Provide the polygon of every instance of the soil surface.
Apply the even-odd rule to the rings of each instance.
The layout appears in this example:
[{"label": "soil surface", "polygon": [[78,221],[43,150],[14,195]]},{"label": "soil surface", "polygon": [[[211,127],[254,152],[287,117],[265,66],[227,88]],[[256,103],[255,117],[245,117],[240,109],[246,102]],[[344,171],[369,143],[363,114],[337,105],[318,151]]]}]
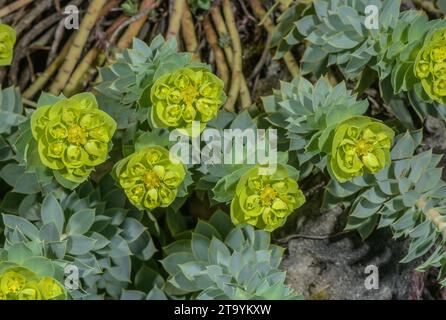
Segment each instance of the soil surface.
[{"label": "soil surface", "polygon": [[[402,264],[398,262],[407,254],[408,242],[403,239],[395,241],[388,230],[376,231],[364,242],[356,232],[342,233],[346,218],[345,213],[341,208],[325,212],[318,208],[316,204],[321,203],[320,196],[316,195],[307,202],[313,203],[305,216],[292,218],[288,226],[290,231],[293,223],[295,228],[293,232],[288,231],[287,238],[298,237],[287,242],[288,251],[282,265],[287,272],[288,282],[297,292],[302,292],[307,299],[433,299],[444,298],[444,292],[436,282],[436,271],[432,270],[424,274],[414,270],[424,260],[421,258],[408,264]],[[425,137],[419,151],[433,148],[435,153],[446,154],[446,128],[443,121],[433,118],[427,118],[425,125]],[[370,274],[365,272],[367,267],[371,265],[376,266],[379,274],[378,289],[366,289],[365,282]],[[442,166],[446,165],[446,158],[442,159]],[[445,170],[442,178],[446,177]]]}]

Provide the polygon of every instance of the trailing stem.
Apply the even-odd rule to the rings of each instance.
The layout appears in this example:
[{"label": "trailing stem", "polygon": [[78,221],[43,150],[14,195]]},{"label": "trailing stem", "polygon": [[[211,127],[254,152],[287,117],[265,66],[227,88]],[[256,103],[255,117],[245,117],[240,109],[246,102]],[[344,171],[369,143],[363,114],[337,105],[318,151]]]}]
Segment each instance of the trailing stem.
[{"label": "trailing stem", "polygon": [[83,77],[92,65],[96,58],[100,50],[96,47],[94,47],[86,54],[73,73],[70,78],[63,92],[65,96],[71,96],[77,89]]},{"label": "trailing stem", "polygon": [[[224,51],[231,70],[233,69],[233,52],[231,47],[229,44],[229,39],[227,28],[223,18],[220,11],[220,7],[212,7],[211,10],[212,19],[219,36],[220,41],[219,45],[222,46]],[[241,76],[240,91],[240,99],[242,106],[242,108],[246,108],[252,105],[252,102],[249,89],[246,80],[242,72]]]},{"label": "trailing stem", "polygon": [[46,69],[43,73],[40,74],[38,78],[34,81],[32,83],[29,87],[23,94],[23,97],[30,99],[39,92],[58,69],[64,60],[67,53],[71,45],[73,38],[71,37],[66,43],[60,52],[57,56]]},{"label": "trailing stem", "polygon": [[200,55],[198,51],[198,45],[197,34],[196,36],[194,21],[188,5],[186,3],[184,8],[183,17],[181,23],[182,37],[186,47],[187,51],[193,54],[193,59],[200,61]]},{"label": "trailing stem", "polygon": [[[93,63],[96,62],[96,66],[100,68],[106,59],[105,58],[104,49],[95,46],[86,54],[73,73],[64,91],[65,95],[70,95],[74,93],[78,88],[81,81],[85,81],[85,77],[89,70],[91,70]],[[115,20],[115,21],[106,31],[106,37],[109,41],[113,34],[119,26],[121,24],[126,21],[127,17],[126,15],[122,15]],[[96,73],[98,69],[94,68],[91,74],[91,79]],[[104,55],[104,57],[101,56]]]},{"label": "trailing stem", "polygon": [[[86,54],[73,72],[64,90],[64,95],[68,96],[72,95],[78,88],[80,83],[83,79],[85,75],[95,61],[98,55],[103,49],[97,45],[90,49],[87,54]],[[116,23],[122,23],[126,17],[125,15],[120,15],[115,21],[105,32],[107,40],[116,28]],[[109,2],[103,10],[100,16],[105,16],[112,9],[118,4],[118,0],[113,2]]]},{"label": "trailing stem", "polygon": [[234,53],[233,64],[231,82],[231,86],[228,94],[228,98],[226,102],[225,107],[227,110],[232,112],[235,111],[235,103],[237,99],[238,95],[240,91],[240,86],[242,71],[242,49],[240,40],[233,12],[233,8],[229,0],[223,0],[223,10],[224,16],[228,26],[229,35],[230,35],[233,47],[233,55]]},{"label": "trailing stem", "polygon": [[169,39],[174,38],[178,38],[178,34],[180,29],[182,17],[183,17],[184,9],[186,4],[186,0],[173,0],[173,4],[171,14],[169,21],[169,25],[166,38]]},{"label": "trailing stem", "polygon": [[[262,24],[270,35],[273,33],[275,26],[272,20],[268,16],[266,11],[263,7],[259,0],[250,0],[251,6],[254,12],[257,16],[262,22]],[[288,69],[294,78],[296,76],[299,74],[299,67],[296,61],[291,52],[287,51],[284,55],[283,59]]]},{"label": "trailing stem", "polygon": [[69,79],[82,53],[82,51],[87,41],[90,32],[97,20],[102,7],[106,4],[106,0],[92,0],[85,16],[84,16],[79,29],[77,32],[70,49],[61,68],[58,73],[54,82],[50,88],[50,92],[57,95],[63,90]]},{"label": "trailing stem", "polygon": [[203,24],[205,35],[208,42],[209,43],[214,54],[216,66],[220,77],[224,80],[225,88],[227,88],[229,80],[229,70],[225,60],[224,52],[220,47],[218,43],[218,38],[216,33],[208,16],[204,18]]},{"label": "trailing stem", "polygon": [[[436,208],[429,208],[425,213],[426,218],[433,223],[442,235],[445,240],[446,238],[446,223],[445,219]],[[424,212],[424,208],[425,209],[427,204],[425,199],[423,198],[419,198],[416,204],[417,208],[418,208]]]},{"label": "trailing stem", "polygon": [[34,0],[18,0],[0,9],[0,18],[4,17],[16,11],[32,2]]}]

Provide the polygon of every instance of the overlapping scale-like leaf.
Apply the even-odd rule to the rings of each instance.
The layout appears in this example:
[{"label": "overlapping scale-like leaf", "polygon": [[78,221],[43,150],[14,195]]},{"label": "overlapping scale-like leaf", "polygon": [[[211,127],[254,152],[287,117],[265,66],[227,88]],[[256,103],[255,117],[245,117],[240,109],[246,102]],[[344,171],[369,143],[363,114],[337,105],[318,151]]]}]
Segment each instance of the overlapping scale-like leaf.
[{"label": "overlapping scale-like leaf", "polygon": [[169,274],[168,284],[165,291],[177,294],[192,294],[197,299],[286,299],[295,299],[300,297],[295,295],[290,288],[284,284],[285,273],[278,270],[283,252],[281,248],[270,244],[270,233],[260,230],[255,230],[251,225],[243,225],[233,226],[227,214],[221,211],[217,211],[208,222],[200,221],[192,234],[192,238],[184,243],[176,242],[165,248],[166,256],[162,263],[165,269]]},{"label": "overlapping scale-like leaf", "polygon": [[320,78],[315,85],[301,77],[297,77],[291,82],[282,82],[280,90],[274,90],[274,95],[262,98],[265,110],[268,114],[268,119],[273,125],[287,130],[286,134],[290,140],[289,150],[296,151],[302,176],[306,176],[312,172],[315,166],[323,170],[326,165],[326,154],[331,153],[330,141],[334,128],[340,123],[351,117],[363,115],[368,107],[367,101],[360,101],[348,90],[343,82],[333,87],[326,78]]}]

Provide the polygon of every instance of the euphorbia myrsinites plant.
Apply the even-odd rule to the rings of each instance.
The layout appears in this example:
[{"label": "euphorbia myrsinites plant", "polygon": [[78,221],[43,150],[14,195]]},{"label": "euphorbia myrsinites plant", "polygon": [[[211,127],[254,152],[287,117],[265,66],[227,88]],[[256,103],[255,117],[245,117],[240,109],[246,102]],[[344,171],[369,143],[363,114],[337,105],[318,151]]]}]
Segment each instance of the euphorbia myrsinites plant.
[{"label": "euphorbia myrsinites plant", "polygon": [[[286,264],[282,264],[287,242],[312,218],[324,222],[333,207],[342,212],[337,221],[340,233],[357,232],[365,239],[379,228],[388,228],[395,238],[408,237],[409,248],[401,263],[417,260],[421,271],[439,268],[438,283],[444,286],[446,182],[442,180],[441,158],[423,138],[423,125],[446,118],[446,22],[439,18],[440,7],[427,12],[392,0],[342,0],[278,1],[270,8],[265,7],[274,1],[151,1],[91,1],[69,1],[81,8],[81,24],[68,28],[75,20],[58,24],[56,8],[39,7],[31,1],[1,1],[0,22],[0,85],[7,84],[0,91],[0,300],[113,299],[300,299],[309,294],[286,277]],[[328,240],[332,234],[315,236]]]}]

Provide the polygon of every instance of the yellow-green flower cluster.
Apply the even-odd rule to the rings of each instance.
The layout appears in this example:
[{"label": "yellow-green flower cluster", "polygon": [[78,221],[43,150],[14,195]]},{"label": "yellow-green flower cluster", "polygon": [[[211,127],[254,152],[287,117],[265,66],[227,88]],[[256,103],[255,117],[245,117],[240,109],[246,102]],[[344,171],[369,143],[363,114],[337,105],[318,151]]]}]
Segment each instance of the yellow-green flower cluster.
[{"label": "yellow-green flower cluster", "polygon": [[446,28],[445,28],[434,31],[427,39],[424,45],[419,52],[414,67],[415,76],[420,79],[424,89],[431,99],[443,104],[446,104]]},{"label": "yellow-green flower cluster", "polygon": [[279,164],[276,170],[273,174],[265,175],[261,174],[261,167],[257,166],[250,170],[241,177],[236,187],[236,192],[231,204],[231,217],[234,224],[248,223],[258,228],[268,231],[272,231],[284,224],[288,216],[305,202],[305,198],[296,181],[290,178],[285,167]]},{"label": "yellow-green flower cluster", "polygon": [[116,129],[116,122],[106,113],[99,109],[94,95],[87,93],[83,93],[74,96],[69,99],[63,99],[53,105],[43,106],[37,109],[31,117],[31,125],[32,133],[38,144],[38,153],[43,164],[49,168],[56,171],[67,180],[77,183],[83,182],[89,175],[94,167],[104,162],[107,156],[111,139]]},{"label": "yellow-green flower cluster", "polygon": [[34,273],[27,269],[20,267],[14,267],[6,270],[0,276],[0,300],[55,300],[66,299],[66,294],[64,289],[61,284],[51,277],[46,276],[38,278]]},{"label": "yellow-green flower cluster", "polygon": [[16,34],[15,30],[7,25],[3,24],[0,24],[0,66],[10,65],[12,61],[13,57],[13,50],[16,40]]},{"label": "yellow-green flower cluster", "polygon": [[225,101],[224,86],[223,81],[206,69],[200,68],[182,68],[174,72],[166,74],[157,79],[152,87],[150,96],[152,104],[151,117],[153,123],[156,127],[163,128],[173,128],[184,129],[185,133],[191,135],[192,122],[196,121],[200,122],[200,130],[204,129],[206,123],[215,118],[219,109]]},{"label": "yellow-green flower cluster", "polygon": [[390,150],[394,136],[394,131],[382,123],[367,117],[353,117],[343,122],[335,128],[331,151],[328,162],[329,169],[335,179],[342,183],[352,179],[357,176],[362,176],[365,172],[374,173],[378,172],[390,163]]},{"label": "yellow-green flower cluster", "polygon": [[178,188],[184,179],[186,174],[185,166],[181,162],[174,161],[170,158],[169,151],[159,146],[151,146],[136,152],[117,163],[115,167],[115,175],[120,185],[124,190],[131,203],[141,210],[148,209],[150,210],[159,207],[167,207],[174,201],[177,195]]}]

